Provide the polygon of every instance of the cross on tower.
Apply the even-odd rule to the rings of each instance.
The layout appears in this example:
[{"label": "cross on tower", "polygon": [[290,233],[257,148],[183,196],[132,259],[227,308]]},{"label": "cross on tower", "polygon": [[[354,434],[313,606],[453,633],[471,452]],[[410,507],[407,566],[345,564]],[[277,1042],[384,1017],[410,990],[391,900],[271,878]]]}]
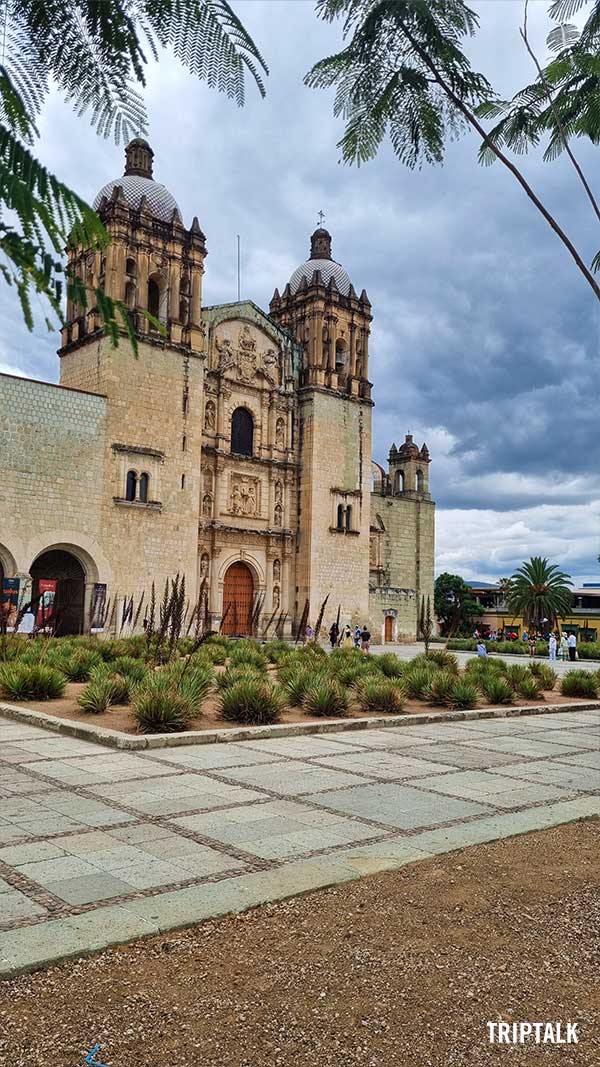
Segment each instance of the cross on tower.
[{"label": "cross on tower", "polygon": [[321,228],[323,225],[324,220],[325,216],[322,210],[318,212],[319,224]]}]

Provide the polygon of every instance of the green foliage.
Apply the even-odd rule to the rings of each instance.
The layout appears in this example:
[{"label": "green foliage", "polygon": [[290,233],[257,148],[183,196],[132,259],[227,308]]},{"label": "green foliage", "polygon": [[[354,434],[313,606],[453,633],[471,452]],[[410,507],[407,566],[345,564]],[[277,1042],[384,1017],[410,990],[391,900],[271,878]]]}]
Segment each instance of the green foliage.
[{"label": "green foliage", "polygon": [[516,687],[517,692],[523,697],[528,700],[537,700],[544,699],[542,680],[532,674],[528,674],[527,676],[521,679]]},{"label": "green foliage", "polygon": [[357,687],[357,696],[361,707],[365,712],[374,713],[399,714],[403,707],[403,690],[398,684],[386,678],[364,677]]},{"label": "green foliage", "polygon": [[441,668],[450,671],[456,675],[458,672],[458,660],[456,656],[451,653],[444,650],[437,650],[433,649],[426,653],[426,659]]},{"label": "green foliage", "polygon": [[455,681],[452,689],[451,698],[449,704],[454,709],[463,710],[476,707],[478,696],[478,690],[476,686],[469,681],[465,676]]},{"label": "green foliage", "polygon": [[405,666],[395,653],[389,652],[372,658],[378,668],[387,678],[397,678],[402,676]]},{"label": "green foliage", "polygon": [[562,678],[560,690],[562,695],[568,696],[594,698],[598,697],[599,680],[596,676],[596,672],[591,672],[575,669],[566,672]]},{"label": "green foliage", "polygon": [[480,685],[482,691],[489,704],[494,705],[507,705],[514,703],[514,692],[512,687],[506,679],[495,674],[490,674],[481,678]]},{"label": "green foliage", "polygon": [[253,679],[259,681],[266,681],[266,673],[252,664],[243,663],[235,666],[231,666],[217,676],[216,681],[218,689],[224,689],[244,679]]},{"label": "green foliage", "polygon": [[63,660],[60,668],[70,682],[84,682],[89,680],[91,673],[94,669],[101,661],[99,653],[86,650],[87,649],[81,648]]},{"label": "green foliage", "polygon": [[556,671],[546,664],[539,663],[536,661],[532,661],[529,667],[532,674],[539,679],[542,689],[546,691],[552,691],[555,687],[558,676]]},{"label": "green foliage", "polygon": [[297,707],[301,706],[304,700],[307,690],[314,682],[322,677],[321,673],[316,673],[309,667],[294,667],[279,671],[279,676],[283,691],[288,702],[292,707]]},{"label": "green foliage", "polygon": [[407,695],[414,699],[426,699],[427,694],[431,680],[438,670],[436,667],[419,666],[415,667],[411,665],[410,669],[406,670],[402,678],[402,682]]},{"label": "green foliage", "polygon": [[205,699],[214,680],[214,671],[207,665],[190,663],[185,661],[178,661],[164,671],[166,677],[176,690],[187,702],[194,715],[200,714],[202,704]]},{"label": "green foliage", "polygon": [[52,667],[41,664],[29,665],[14,661],[0,666],[0,694],[8,700],[25,701],[58,699],[63,696],[66,685],[66,678],[61,672]]},{"label": "green foliage", "polygon": [[224,719],[245,724],[261,725],[277,722],[280,717],[283,704],[281,695],[277,689],[268,682],[256,679],[246,678],[222,690],[220,701],[220,714]]},{"label": "green foliage", "polygon": [[[117,142],[144,132],[147,123],[142,95],[135,85],[145,86],[145,66],[148,56],[157,58],[161,48],[170,49],[191,73],[243,105],[245,73],[249,73],[264,96],[261,72],[267,73],[263,58],[226,0],[93,0],[78,0],[66,5],[60,0],[4,0],[2,11],[3,65],[0,69],[0,202],[4,213],[11,210],[18,225],[0,221],[0,246],[7,264],[0,264],[0,272],[6,282],[15,286],[28,327],[32,329],[31,291],[44,295],[58,318],[61,314],[62,251],[68,240],[87,248],[105,248],[108,237],[97,215],[71,190],[40,164],[30,149],[39,134],[35,124],[51,86],[57,87],[78,115],[89,114],[93,126],[102,137],[113,136]],[[66,280],[82,309],[91,303],[98,308],[114,345],[122,328],[136,346],[126,307],[97,289],[87,291],[82,281],[74,276]]]},{"label": "green foliage", "polygon": [[440,622],[443,634],[468,631],[473,629],[473,620],[483,615],[483,608],[476,601],[469,586],[460,576],[444,572],[436,578],[434,590],[434,602],[435,612]]},{"label": "green foliage", "polygon": [[425,691],[425,695],[428,702],[435,705],[447,706],[451,703],[457,679],[456,674],[452,671],[443,669],[438,671],[432,675]]},{"label": "green foliage", "polygon": [[348,695],[346,690],[334,679],[322,677],[314,681],[306,690],[303,702],[303,706],[306,713],[317,717],[339,717],[347,715],[348,705]]},{"label": "green foliage", "polygon": [[142,661],[131,656],[127,655],[116,657],[113,662],[113,667],[115,672],[129,679],[132,684],[139,684],[144,681],[148,674],[148,669]]},{"label": "green foliage", "polygon": [[172,680],[167,677],[164,672],[158,672],[148,678],[144,684],[134,691],[132,702],[132,710],[140,732],[147,733],[179,732],[186,730],[193,715],[193,711],[187,699],[174,686]]},{"label": "green foliage", "polygon": [[238,666],[244,664],[254,666],[260,670],[264,670],[268,665],[268,659],[258,646],[254,646],[247,642],[238,642],[231,653],[229,661],[231,666]]},{"label": "green foliage", "polygon": [[113,704],[117,702],[117,687],[113,678],[106,674],[97,673],[85,688],[78,696],[78,703],[83,712],[94,714],[100,714],[108,711]]},{"label": "green foliage", "polygon": [[587,660],[593,660],[600,659],[600,644],[595,642],[581,642],[578,647],[578,654],[580,659]]},{"label": "green foliage", "polygon": [[533,557],[514,572],[509,581],[507,592],[507,602],[510,612],[516,615],[522,615],[526,626],[535,630],[542,630],[546,627],[554,627],[558,619],[563,617],[569,612],[572,603],[571,580],[570,576],[549,562],[547,558]]}]

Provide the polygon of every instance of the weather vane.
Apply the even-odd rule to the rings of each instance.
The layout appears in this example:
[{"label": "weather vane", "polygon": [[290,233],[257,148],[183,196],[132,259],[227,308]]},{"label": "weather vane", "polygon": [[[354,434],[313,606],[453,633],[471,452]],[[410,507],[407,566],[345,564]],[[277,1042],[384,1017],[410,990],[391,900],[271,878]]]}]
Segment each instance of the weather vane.
[{"label": "weather vane", "polygon": [[325,217],[325,216],[322,210],[318,212],[319,224],[322,228]]}]

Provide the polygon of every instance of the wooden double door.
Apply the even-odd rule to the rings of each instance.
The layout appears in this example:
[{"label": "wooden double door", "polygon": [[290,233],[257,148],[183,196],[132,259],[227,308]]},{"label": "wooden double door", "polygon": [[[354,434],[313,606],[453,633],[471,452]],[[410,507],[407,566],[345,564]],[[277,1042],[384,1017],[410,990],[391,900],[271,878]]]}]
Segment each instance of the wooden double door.
[{"label": "wooden double door", "polygon": [[223,595],[223,610],[221,632],[226,635],[250,635],[252,631],[252,617],[254,605],[254,580],[250,568],[244,563],[240,561],[230,565],[225,575]]}]

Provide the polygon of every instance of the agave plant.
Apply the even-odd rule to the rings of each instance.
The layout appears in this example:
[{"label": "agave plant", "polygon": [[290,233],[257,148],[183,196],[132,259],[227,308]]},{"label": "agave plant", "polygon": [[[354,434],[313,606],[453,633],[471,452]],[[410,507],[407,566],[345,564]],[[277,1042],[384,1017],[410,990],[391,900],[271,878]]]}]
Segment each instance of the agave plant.
[{"label": "agave plant", "polygon": [[481,689],[489,704],[494,705],[503,705],[512,704],[514,700],[514,692],[512,687],[506,679],[495,675],[491,675],[482,679],[481,684]]},{"label": "agave plant", "polygon": [[79,694],[78,703],[82,711],[92,714],[100,714],[109,710],[113,703],[116,703],[117,689],[115,682],[109,675],[95,674],[83,691]]},{"label": "agave plant", "polygon": [[357,686],[357,696],[362,709],[372,713],[383,713],[396,714],[402,711],[404,692],[400,685],[393,681],[386,678],[364,677]]},{"label": "agave plant", "polygon": [[436,705],[446,706],[451,703],[457,679],[456,674],[450,670],[445,669],[438,671],[432,675],[425,692],[425,696],[429,703]]},{"label": "agave plant", "polygon": [[533,557],[515,571],[509,580],[507,588],[507,602],[509,610],[512,614],[522,616],[527,627],[536,630],[554,627],[559,619],[564,617],[569,611],[572,603],[571,580],[570,576],[549,562],[547,558]]},{"label": "agave plant", "polygon": [[312,683],[307,689],[304,697],[303,706],[306,713],[318,717],[337,717],[346,715],[348,708],[348,693],[336,680],[322,677]]},{"label": "agave plant", "polygon": [[449,703],[450,708],[463,710],[475,707],[477,703],[478,695],[477,687],[469,681],[467,677],[463,676],[454,682]]},{"label": "agave plant", "polygon": [[283,704],[282,696],[277,689],[268,682],[257,679],[244,679],[222,690],[220,712],[224,719],[241,723],[258,725],[273,723],[279,720]]},{"label": "agave plant", "polygon": [[598,694],[598,680],[595,673],[589,672],[582,670],[574,669],[566,672],[561,681],[561,695],[570,696],[596,698]]}]

